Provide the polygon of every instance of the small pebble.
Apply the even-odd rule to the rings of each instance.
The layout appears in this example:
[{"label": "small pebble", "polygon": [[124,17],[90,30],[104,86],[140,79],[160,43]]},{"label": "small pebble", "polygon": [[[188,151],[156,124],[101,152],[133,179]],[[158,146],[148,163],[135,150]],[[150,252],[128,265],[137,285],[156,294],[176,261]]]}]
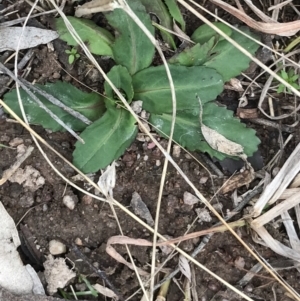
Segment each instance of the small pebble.
[{"label": "small pebble", "polygon": [[190,193],[186,191],[187,192],[184,192],[183,198],[184,204],[191,205],[193,205],[199,202],[200,201],[197,197]]},{"label": "small pebble", "polygon": [[82,246],[83,245],[82,241],[78,236],[75,240],[75,244],[79,246]]},{"label": "small pebble", "polygon": [[198,221],[199,223],[206,222],[210,222],[212,219],[210,215],[208,210],[205,208],[196,208],[195,210],[198,217]]},{"label": "small pebble", "polygon": [[138,133],[136,139],[141,142],[145,142],[145,135],[142,133]]},{"label": "small pebble", "polygon": [[21,138],[17,138],[19,137],[12,139],[9,143],[9,144],[11,147],[15,147],[19,145],[24,143],[24,140]]},{"label": "small pebble", "polygon": [[149,143],[148,143],[147,147],[148,149],[152,149],[156,146],[154,142],[153,141]]},{"label": "small pebble", "polygon": [[245,265],[245,259],[243,257],[239,256],[235,259],[234,263],[236,268],[237,267],[239,269],[243,269]]},{"label": "small pebble", "polygon": [[83,203],[86,205],[90,205],[92,202],[93,198],[89,195],[84,195],[82,199]]},{"label": "small pebble", "polygon": [[213,291],[218,291],[219,290],[219,286],[213,281],[209,281],[208,286],[209,289]]},{"label": "small pebble", "polygon": [[142,109],[142,104],[144,103],[140,100],[136,101],[134,101],[131,103],[131,107],[136,114],[137,114],[141,113]]},{"label": "small pebble", "polygon": [[10,141],[10,137],[5,134],[0,137],[0,142],[9,142]]},{"label": "small pebble", "polygon": [[[173,248],[171,246],[167,245],[163,245],[159,247],[163,254],[168,255],[173,251]],[[171,238],[175,238],[173,237],[168,235],[164,235],[164,237],[168,240],[173,239]],[[162,242],[164,240],[160,239],[159,238],[158,242]]]},{"label": "small pebble", "polygon": [[24,144],[21,144],[17,146],[17,151],[18,155],[16,156],[20,156],[23,155],[26,151],[27,148],[26,147]]},{"label": "small pebble", "polygon": [[147,161],[149,157],[147,156],[149,155],[145,155],[143,159],[145,161]]},{"label": "small pebble", "polygon": [[222,212],[223,206],[223,204],[221,203],[217,203],[213,205],[214,209],[218,212]]},{"label": "small pebble", "polygon": [[161,161],[160,160],[156,160],[156,166],[161,166]]},{"label": "small pebble", "polygon": [[98,262],[94,262],[92,263],[94,267],[99,268],[99,263]]},{"label": "small pebble", "polygon": [[47,204],[43,204],[42,210],[45,212],[48,210],[48,205]]},{"label": "small pebble", "polygon": [[148,113],[144,110],[142,110],[141,113],[141,117],[144,119],[148,119],[149,115],[150,114],[146,114]]},{"label": "small pebble", "polygon": [[51,240],[49,243],[49,250],[52,255],[58,255],[66,253],[66,245],[59,241],[55,240]]},{"label": "small pebble", "polygon": [[52,76],[54,79],[59,79],[61,76],[58,72],[54,72]]},{"label": "small pebble", "polygon": [[77,291],[81,291],[82,292],[86,290],[87,288],[86,284],[84,283],[79,283],[75,284],[75,287]]},{"label": "small pebble", "polygon": [[209,177],[201,177],[199,183],[201,184],[205,184],[207,182],[208,178]]},{"label": "small pebble", "polygon": [[74,210],[75,206],[77,202],[75,200],[75,196],[71,196],[68,195],[64,196],[63,200],[63,204],[68,208],[71,210]]},{"label": "small pebble", "polygon": [[174,145],[173,147],[172,156],[176,158],[179,158],[180,156],[181,151],[181,147],[178,145]]},{"label": "small pebble", "polygon": [[246,285],[244,289],[246,292],[251,293],[253,290],[253,286],[251,284],[247,284],[249,285]]},{"label": "small pebble", "polygon": [[32,193],[31,192],[27,192],[21,197],[20,197],[19,201],[19,205],[24,208],[28,208],[32,206],[34,203],[34,198]]}]

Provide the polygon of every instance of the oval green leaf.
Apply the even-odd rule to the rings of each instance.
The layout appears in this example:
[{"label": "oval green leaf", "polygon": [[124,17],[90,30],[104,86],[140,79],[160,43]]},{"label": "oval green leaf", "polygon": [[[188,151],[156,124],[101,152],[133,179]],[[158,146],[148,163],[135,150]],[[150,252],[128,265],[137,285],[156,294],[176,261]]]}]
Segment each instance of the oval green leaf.
[{"label": "oval green leaf", "polygon": [[[112,12],[106,13],[106,17],[110,25],[118,31],[119,35],[112,47],[113,47],[113,53],[116,63],[127,67],[130,74],[134,74],[139,71],[148,67],[152,62],[155,50],[154,46],[145,34],[124,10],[120,9],[116,9]],[[144,7],[139,1],[130,1],[129,4],[131,8],[147,28],[153,36],[154,34],[154,28],[152,25],[151,20]]]},{"label": "oval green leaf", "polygon": [[[109,78],[117,88],[122,90],[126,93],[126,97],[128,104],[132,101],[134,93],[133,90],[132,83],[132,79],[126,67],[120,66],[121,65],[116,65],[111,69],[107,75]],[[111,87],[107,82],[105,82],[104,87],[107,98],[108,97],[111,99],[115,99],[114,92]]]},{"label": "oval green leaf", "polygon": [[123,109],[117,109],[113,107],[107,110],[103,117],[98,120],[84,130],[80,136],[85,142],[85,145],[78,141],[75,145],[76,149],[73,153],[73,162],[82,172],[86,173],[95,172],[106,167],[108,165],[114,160],[120,157],[130,145],[135,138],[137,133],[137,129],[136,122],[129,112]]},{"label": "oval green leaf", "polygon": [[[96,93],[87,93],[78,89],[69,83],[57,81],[56,83],[48,83],[44,85],[35,85],[40,89],[55,97],[67,106],[79,112],[91,121],[94,121],[101,117],[106,109],[103,97]],[[26,115],[30,123],[42,125],[45,128],[54,131],[66,130],[53,119],[41,108],[38,105],[24,90],[20,89],[20,91]],[[43,104],[49,109],[66,124],[70,126],[75,131],[81,131],[88,126],[84,123],[60,108],[50,102],[44,97],[36,94]],[[22,116],[18,101],[16,90],[15,89],[10,92],[5,94],[4,99],[5,103],[20,117],[22,118]]]},{"label": "oval green leaf", "polygon": [[[209,26],[209,25],[205,24],[196,29],[194,33],[192,34],[191,38],[194,42],[202,44],[207,42],[213,37],[217,37],[217,40],[221,41],[225,39],[221,36],[213,29]],[[232,32],[231,28],[228,26],[222,23],[218,22],[213,22],[213,26],[214,25],[219,29],[225,33],[226,35],[231,36]]]},{"label": "oval green leaf", "polygon": [[[213,68],[219,72],[223,77],[224,81],[227,81],[232,78],[239,75],[243,71],[247,69],[250,63],[251,59],[249,58],[229,42],[226,40],[221,41],[214,47],[213,52],[214,53],[204,65],[208,67]],[[235,31],[232,32],[231,38],[235,41],[241,46],[253,55],[254,55],[259,46],[260,45],[241,34]],[[258,39],[258,36],[253,33],[247,28],[239,28],[244,32],[254,38]]]},{"label": "oval green leaf", "polygon": [[177,1],[175,0],[165,0],[165,2],[167,6],[171,16],[173,17],[175,21],[177,21],[181,26],[181,28],[184,32],[185,30],[185,22],[182,15],[180,10],[177,4]]},{"label": "oval green leaf", "polygon": [[[213,100],[223,91],[223,83],[222,78],[215,70],[201,66],[188,67],[177,65],[170,65],[169,67],[172,75],[175,87],[177,102],[177,110],[185,110],[194,109],[199,110],[199,104],[195,96],[198,95],[203,103]],[[151,113],[168,113],[172,112],[172,103],[169,83],[164,66],[159,66],[157,67],[150,67],[138,73],[133,76],[134,100],[143,100],[143,108]]]},{"label": "oval green leaf", "polygon": [[[246,155],[250,156],[256,151],[260,141],[255,134],[254,130],[246,127],[246,125],[240,122],[237,118],[233,117],[233,112],[210,102],[204,105],[203,110],[203,123],[210,128],[215,130],[226,138],[243,146]],[[215,150],[209,146],[202,134],[199,119],[199,113],[190,110],[177,112],[174,134],[174,140],[182,146],[192,151],[196,151],[207,152],[211,157],[215,157],[220,160],[226,159],[226,155]],[[171,114],[151,114],[149,121],[156,127],[158,133],[164,136],[169,135],[171,122],[172,118]]]},{"label": "oval green leaf", "polygon": [[[81,19],[69,16],[68,19],[80,37],[87,46],[92,53],[98,55],[102,55],[113,56],[111,45],[113,43],[114,39],[110,32],[100,27],[90,20],[85,19]],[[66,42],[71,46],[77,46],[78,44],[74,39],[67,28],[62,18],[56,18],[55,21],[56,29],[58,32],[61,39]]]},{"label": "oval green leaf", "polygon": [[210,51],[211,51],[214,45],[215,38],[211,38],[209,41],[201,45],[198,42],[195,46],[185,48],[183,51],[176,55],[172,57],[169,61],[169,63],[174,64],[178,64],[180,65],[189,67],[194,66],[199,66],[204,64],[208,59],[210,55]]}]

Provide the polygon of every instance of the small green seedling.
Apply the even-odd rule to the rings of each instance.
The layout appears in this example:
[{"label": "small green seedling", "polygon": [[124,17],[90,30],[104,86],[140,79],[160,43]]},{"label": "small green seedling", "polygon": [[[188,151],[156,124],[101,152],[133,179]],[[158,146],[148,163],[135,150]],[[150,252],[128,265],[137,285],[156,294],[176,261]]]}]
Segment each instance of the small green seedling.
[{"label": "small green seedling", "polygon": [[[294,69],[289,69],[287,73],[285,70],[281,70],[279,76],[283,79],[293,87],[298,90],[300,89],[300,87],[297,83],[296,81],[298,80],[299,76],[297,73],[296,75]],[[291,90],[289,89],[288,88],[286,92],[286,88],[284,84],[282,83],[280,83],[277,89],[277,93],[280,93],[285,92],[291,93]]]},{"label": "small green seedling", "polygon": [[68,61],[70,65],[74,63],[75,59],[76,59],[80,58],[80,54],[78,53],[76,48],[74,47],[70,50],[66,50],[65,53],[67,53],[69,55],[68,60]]}]

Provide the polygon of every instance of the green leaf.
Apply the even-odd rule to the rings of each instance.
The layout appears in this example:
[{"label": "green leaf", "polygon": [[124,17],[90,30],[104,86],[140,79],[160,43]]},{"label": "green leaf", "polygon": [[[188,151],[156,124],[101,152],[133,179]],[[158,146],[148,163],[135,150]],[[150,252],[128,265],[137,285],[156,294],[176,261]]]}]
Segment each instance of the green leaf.
[{"label": "green leaf", "polygon": [[299,77],[299,76],[297,73],[295,76],[294,74],[291,78],[290,76],[290,81],[293,82],[295,82]]},{"label": "green leaf", "polygon": [[283,70],[281,70],[281,75],[279,76],[283,77],[281,78],[287,81],[289,77],[288,76],[287,72]]},{"label": "green leaf", "polygon": [[[44,85],[35,85],[40,89],[50,94],[58,99],[67,106],[79,112],[91,121],[95,121],[101,116],[102,116],[105,110],[105,104],[102,97],[96,93],[86,93],[76,88],[69,83],[57,81],[56,83],[48,83]],[[59,131],[65,129],[54,120],[41,108],[37,104],[22,88],[20,91],[25,111],[28,119],[30,123],[42,125],[45,128],[50,129],[53,131]],[[76,131],[81,131],[88,126],[62,109],[51,103],[45,98],[35,93],[42,102],[49,109],[63,121]],[[10,92],[5,94],[4,99],[5,103],[10,106],[17,115],[22,118],[22,116],[17,99],[16,89]]]},{"label": "green leaf", "polygon": [[283,92],[285,89],[285,85],[281,83],[280,85],[279,83],[279,85],[276,92],[279,94]]},{"label": "green leaf", "polygon": [[177,1],[175,0],[165,0],[165,2],[168,8],[171,15],[174,19],[175,20],[181,25],[181,28],[184,32],[185,30],[185,22],[182,15],[180,10],[177,4]]},{"label": "green leaf", "polygon": [[[98,55],[102,55],[113,56],[111,45],[114,39],[110,32],[100,27],[90,20],[85,19],[81,19],[69,16],[68,19],[80,37],[87,46],[92,53]],[[78,44],[69,32],[62,18],[56,18],[55,21],[56,29],[60,35],[60,39],[68,43],[68,45],[77,46]]]},{"label": "green leaf", "polygon": [[[152,62],[155,50],[154,46],[145,34],[128,15],[128,14],[121,9],[115,9],[114,11],[106,14],[109,24],[119,32],[120,36],[115,41],[112,47],[115,61],[119,64],[127,67],[130,74],[134,74],[139,71],[148,67]],[[153,27],[149,16],[144,8],[138,0],[128,2],[131,8],[151,33],[154,34],[154,27]]]},{"label": "green leaf", "polygon": [[137,129],[136,122],[129,112],[123,109],[109,108],[103,116],[103,117],[98,120],[84,130],[80,136],[85,141],[85,145],[78,141],[75,145],[76,148],[73,154],[73,162],[82,172],[86,173],[95,172],[107,166],[114,160],[120,157],[130,145],[135,138],[137,133]]},{"label": "green leaf", "polygon": [[[132,83],[132,79],[126,67],[125,67],[118,65],[112,68],[107,75],[117,88],[122,90],[126,93],[126,97],[129,104],[133,98],[134,93],[133,90]],[[114,92],[110,86],[107,82],[105,82],[104,87],[105,92],[107,97],[108,96],[110,99],[114,99]]]},{"label": "green leaf", "polygon": [[294,68],[293,70],[292,68],[288,70],[288,77],[291,78],[292,78],[295,73]]},{"label": "green leaf", "polygon": [[68,58],[68,61],[70,65],[74,62],[75,58],[73,54],[70,54]]},{"label": "green leaf", "polygon": [[[243,71],[247,69],[251,60],[239,50],[229,42],[226,39],[217,43],[213,50],[214,55],[212,55],[208,61],[203,65],[214,69],[223,76],[224,81],[227,81],[233,77],[237,76]],[[254,55],[259,46],[258,44],[239,33],[233,30],[231,37],[234,40],[240,45],[253,55]],[[251,32],[246,28],[239,28],[244,32],[254,38],[258,39],[258,36]]]},{"label": "green leaf", "polygon": [[199,66],[206,62],[208,60],[210,52],[214,45],[215,38],[213,36],[208,42],[201,45],[199,43],[190,48],[189,47],[185,48],[182,52],[177,55],[176,55],[169,60],[169,63],[174,64],[178,64],[184,66],[190,67],[191,66]]},{"label": "green leaf", "polygon": [[[240,144],[244,147],[244,151],[247,156],[251,156],[257,149],[257,147],[260,142],[253,129],[248,128],[236,118],[233,117],[233,112],[223,107],[220,107],[213,103],[209,102],[203,106],[203,123],[210,128],[215,130],[230,140]],[[215,157],[221,160],[227,157],[226,155],[211,148],[205,140],[202,134],[199,119],[199,111],[197,112],[190,110],[177,112],[174,136],[174,140],[181,145],[192,151],[197,151],[207,152],[210,156]],[[157,128],[157,132],[163,135],[162,132],[169,136],[172,118],[171,114],[151,114],[149,121]]]},{"label": "green leaf", "polygon": [[[172,75],[175,87],[177,102],[177,110],[183,110],[194,109],[199,110],[199,104],[195,96],[197,94],[199,95],[203,103],[214,100],[218,94],[220,94],[223,89],[223,83],[222,78],[215,70],[200,66],[188,67],[177,65],[170,65],[169,67]],[[172,112],[172,105],[170,88],[169,83],[164,66],[160,66],[156,67],[150,67],[138,73],[133,76],[134,100],[143,100],[143,108],[151,113],[167,113]]]},{"label": "green leaf", "polygon": [[[168,10],[164,3],[160,0],[140,0],[140,1],[145,7],[148,13],[151,13],[156,15],[159,20],[160,25],[168,29],[173,31],[173,22]],[[169,46],[175,48],[172,46],[176,44],[175,43],[173,37],[169,34],[163,31],[160,31],[163,39]]]},{"label": "green leaf", "polygon": [[[194,42],[202,44],[208,41],[213,37],[217,37],[218,41],[221,41],[225,39],[213,30],[209,25],[205,24],[196,29],[194,33],[192,34],[191,38]],[[219,22],[213,22],[213,24],[227,35],[230,36],[232,35],[232,31],[231,28],[224,24]]]}]

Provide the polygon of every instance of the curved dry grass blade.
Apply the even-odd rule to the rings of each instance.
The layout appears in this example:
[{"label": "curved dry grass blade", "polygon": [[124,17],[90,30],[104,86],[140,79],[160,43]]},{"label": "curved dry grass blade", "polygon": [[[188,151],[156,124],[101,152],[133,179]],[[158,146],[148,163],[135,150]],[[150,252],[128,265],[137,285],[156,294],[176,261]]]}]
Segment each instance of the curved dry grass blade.
[{"label": "curved dry grass blade", "polygon": [[242,21],[250,27],[256,30],[269,34],[275,34],[281,36],[290,36],[296,34],[300,29],[300,20],[284,23],[276,23],[276,21],[272,20],[272,23],[270,18],[266,18],[269,20],[269,23],[265,23],[256,21],[250,17],[245,13],[226,3],[220,0],[209,0],[213,3],[219,6]]},{"label": "curved dry grass blade", "polygon": [[[300,170],[300,142],[295,149],[271,183],[268,185],[254,206],[253,216],[255,217],[259,216],[263,209],[267,203],[272,204],[278,200],[278,199],[293,180]],[[258,222],[253,223],[257,224]]]}]

